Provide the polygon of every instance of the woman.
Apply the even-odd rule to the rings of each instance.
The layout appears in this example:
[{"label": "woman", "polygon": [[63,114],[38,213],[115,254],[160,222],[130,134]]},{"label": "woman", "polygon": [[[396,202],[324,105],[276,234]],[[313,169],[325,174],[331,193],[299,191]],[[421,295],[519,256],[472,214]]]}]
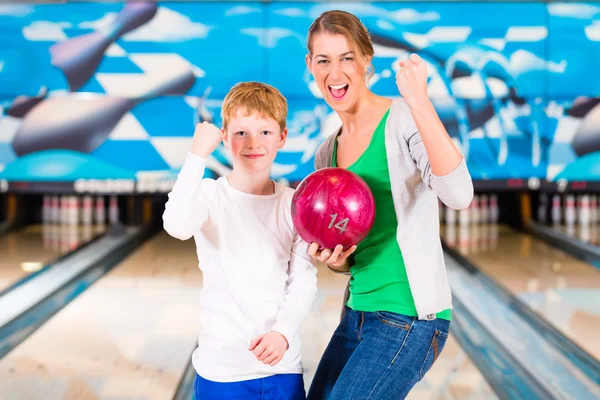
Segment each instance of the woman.
[{"label": "woman", "polygon": [[438,198],[449,207],[459,210],[468,207],[473,197],[473,185],[464,159],[450,138],[428,97],[426,63],[415,54],[401,64],[395,80],[402,99],[393,100],[376,95],[368,89],[367,82],[374,50],[367,30],[354,15],[340,11],[329,11],[316,18],[309,30],[306,63],[326,102],[340,117],[343,125],[320,146],[315,158],[316,169],[332,166],[349,169],[364,178],[375,196],[377,210],[375,222],[368,236],[359,244],[344,252],[339,244],[335,249],[319,249],[319,243],[311,243],[309,253],[338,272],[350,272],[349,292],[342,318],[321,360],[308,395],[309,400],[338,399],[403,399],[415,384],[427,373],[441,352],[448,336],[452,304],[439,235]]}]

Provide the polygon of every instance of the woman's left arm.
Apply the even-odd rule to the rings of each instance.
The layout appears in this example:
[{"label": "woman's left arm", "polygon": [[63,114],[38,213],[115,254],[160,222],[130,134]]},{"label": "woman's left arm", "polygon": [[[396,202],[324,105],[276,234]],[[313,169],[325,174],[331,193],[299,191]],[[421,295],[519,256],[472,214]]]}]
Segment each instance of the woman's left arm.
[{"label": "woman's left arm", "polygon": [[431,101],[428,98],[412,106],[409,106],[414,120],[426,150],[433,175],[440,177],[448,175],[457,169],[463,160],[463,157],[448,134],[437,113]]},{"label": "woman's left arm", "polygon": [[[422,154],[412,154],[420,156],[418,161],[419,167],[422,171],[429,170],[432,176],[429,183],[444,203],[453,208],[460,209],[468,207],[472,199],[473,193],[473,187],[471,178],[468,172],[464,158],[451,139],[439,117],[427,93],[427,68],[425,63],[417,54],[411,54],[410,60],[401,62],[396,81],[399,91],[410,110],[417,129],[416,134],[409,138],[409,146],[422,146],[425,150],[420,149]],[[411,151],[411,153],[419,153],[419,151]]]}]

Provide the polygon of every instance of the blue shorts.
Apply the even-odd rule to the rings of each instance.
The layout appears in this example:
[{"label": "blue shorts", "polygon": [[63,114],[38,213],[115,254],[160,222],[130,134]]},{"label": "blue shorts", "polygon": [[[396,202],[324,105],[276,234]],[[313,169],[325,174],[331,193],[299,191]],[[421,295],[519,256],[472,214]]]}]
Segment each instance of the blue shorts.
[{"label": "blue shorts", "polygon": [[305,400],[306,396],[302,374],[280,374],[264,378],[235,382],[215,382],[207,380],[196,374],[194,386],[195,399],[198,400],[299,400]]}]

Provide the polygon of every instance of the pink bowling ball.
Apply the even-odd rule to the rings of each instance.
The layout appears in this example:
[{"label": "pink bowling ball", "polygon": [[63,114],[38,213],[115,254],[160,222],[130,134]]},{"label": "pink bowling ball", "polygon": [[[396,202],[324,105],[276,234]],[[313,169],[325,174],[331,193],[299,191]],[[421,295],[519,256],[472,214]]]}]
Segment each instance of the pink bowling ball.
[{"label": "pink bowling ball", "polygon": [[342,245],[345,250],[362,241],[368,234],[374,222],[376,210],[374,197],[366,182],[356,174],[346,169],[330,167],[318,170],[307,176],[298,186],[292,200],[291,212],[294,225],[300,237],[309,243],[316,242],[323,248],[334,249],[337,244]]}]

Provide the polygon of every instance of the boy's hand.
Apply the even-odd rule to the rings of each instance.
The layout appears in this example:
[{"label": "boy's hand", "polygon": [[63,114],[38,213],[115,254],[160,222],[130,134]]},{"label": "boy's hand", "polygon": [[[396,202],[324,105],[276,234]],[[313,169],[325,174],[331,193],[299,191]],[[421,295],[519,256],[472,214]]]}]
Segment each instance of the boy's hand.
[{"label": "boy's hand", "polygon": [[263,362],[263,364],[267,364],[274,366],[282,359],[284,354],[288,347],[288,343],[284,336],[276,332],[272,331],[265,334],[260,335],[253,339],[250,344],[249,350],[252,351],[258,360]]},{"label": "boy's hand", "polygon": [[347,262],[348,257],[356,250],[357,246],[355,245],[343,252],[343,245],[337,245],[335,249],[324,249],[320,250],[320,245],[314,241],[308,248],[308,254],[312,257],[318,260],[339,272],[349,272],[349,265]]},{"label": "boy's hand", "polygon": [[205,121],[196,125],[193,138],[192,153],[200,157],[208,157],[218,146],[222,140],[222,131],[214,125]]}]

